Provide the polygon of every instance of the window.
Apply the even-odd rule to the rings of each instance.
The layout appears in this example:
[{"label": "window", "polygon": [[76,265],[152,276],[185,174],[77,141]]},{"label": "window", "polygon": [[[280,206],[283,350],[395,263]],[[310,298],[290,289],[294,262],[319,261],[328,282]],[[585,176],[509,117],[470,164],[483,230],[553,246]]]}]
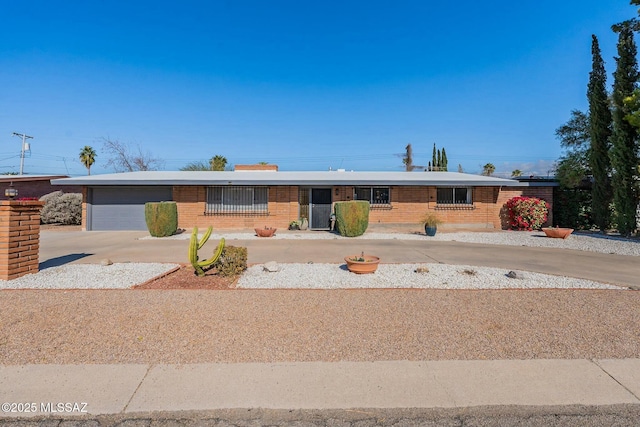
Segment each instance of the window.
[{"label": "window", "polygon": [[207,197],[205,214],[213,215],[220,214],[230,214],[245,215],[249,214],[256,215],[268,215],[268,187],[248,187],[240,186],[234,187],[214,186],[207,188]]},{"label": "window", "polygon": [[472,189],[468,187],[456,187],[452,188],[437,188],[437,204],[454,205],[465,205],[472,204]]},{"label": "window", "polygon": [[371,205],[388,205],[390,202],[390,192],[389,187],[355,187],[354,192],[354,200],[364,200],[369,201]]}]

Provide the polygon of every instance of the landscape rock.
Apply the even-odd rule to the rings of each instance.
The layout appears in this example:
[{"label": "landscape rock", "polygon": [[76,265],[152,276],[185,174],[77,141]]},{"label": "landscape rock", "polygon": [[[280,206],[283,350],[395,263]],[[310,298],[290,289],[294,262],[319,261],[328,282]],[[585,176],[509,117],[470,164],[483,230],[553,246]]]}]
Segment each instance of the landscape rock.
[{"label": "landscape rock", "polygon": [[275,261],[271,261],[266,263],[265,263],[263,267],[263,270],[269,272],[276,272],[280,271],[280,266]]},{"label": "landscape rock", "polygon": [[513,279],[517,279],[522,278],[521,274],[518,273],[514,271],[510,271],[505,275],[508,277]]},{"label": "landscape rock", "polygon": [[426,267],[420,267],[416,268],[415,272],[418,273],[424,274],[429,272],[429,269]]},{"label": "landscape rock", "polygon": [[106,258],[100,261],[100,265],[104,266],[108,266],[113,264],[113,263],[110,259]]}]

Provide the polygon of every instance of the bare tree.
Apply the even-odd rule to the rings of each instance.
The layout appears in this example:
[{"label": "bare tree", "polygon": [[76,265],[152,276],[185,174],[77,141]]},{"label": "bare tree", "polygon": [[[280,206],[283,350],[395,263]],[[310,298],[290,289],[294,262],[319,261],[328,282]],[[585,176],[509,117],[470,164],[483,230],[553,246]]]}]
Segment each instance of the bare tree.
[{"label": "bare tree", "polygon": [[102,138],[103,146],[102,151],[108,154],[109,158],[106,164],[107,167],[112,167],[117,172],[149,171],[158,170],[164,166],[164,162],[160,159],[153,157],[150,152],[143,152],[140,146],[136,145],[135,149],[132,149],[130,145],[122,143],[117,140],[112,140],[108,138]]}]

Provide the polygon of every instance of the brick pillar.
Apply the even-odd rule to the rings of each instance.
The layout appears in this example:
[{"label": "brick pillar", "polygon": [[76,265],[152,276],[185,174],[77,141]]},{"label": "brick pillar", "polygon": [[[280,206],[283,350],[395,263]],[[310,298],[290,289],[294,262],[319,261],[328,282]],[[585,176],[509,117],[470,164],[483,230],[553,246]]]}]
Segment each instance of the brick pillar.
[{"label": "brick pillar", "polygon": [[0,202],[0,280],[11,280],[27,274],[39,272],[39,246],[40,212],[45,202],[37,201],[14,201],[6,200]]}]

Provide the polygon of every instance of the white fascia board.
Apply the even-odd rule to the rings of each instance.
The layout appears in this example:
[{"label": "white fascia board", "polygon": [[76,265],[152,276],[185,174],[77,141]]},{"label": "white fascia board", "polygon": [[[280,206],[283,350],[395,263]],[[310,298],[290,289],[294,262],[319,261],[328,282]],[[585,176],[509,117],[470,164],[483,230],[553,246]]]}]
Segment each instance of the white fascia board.
[{"label": "white fascia board", "polygon": [[319,186],[345,185],[356,186],[523,186],[520,182],[514,180],[451,172],[342,172],[335,171],[305,172],[255,171],[230,172],[158,171],[150,171],[87,176],[52,180],[53,185],[112,186],[124,185],[128,186],[193,185],[274,185]]}]

